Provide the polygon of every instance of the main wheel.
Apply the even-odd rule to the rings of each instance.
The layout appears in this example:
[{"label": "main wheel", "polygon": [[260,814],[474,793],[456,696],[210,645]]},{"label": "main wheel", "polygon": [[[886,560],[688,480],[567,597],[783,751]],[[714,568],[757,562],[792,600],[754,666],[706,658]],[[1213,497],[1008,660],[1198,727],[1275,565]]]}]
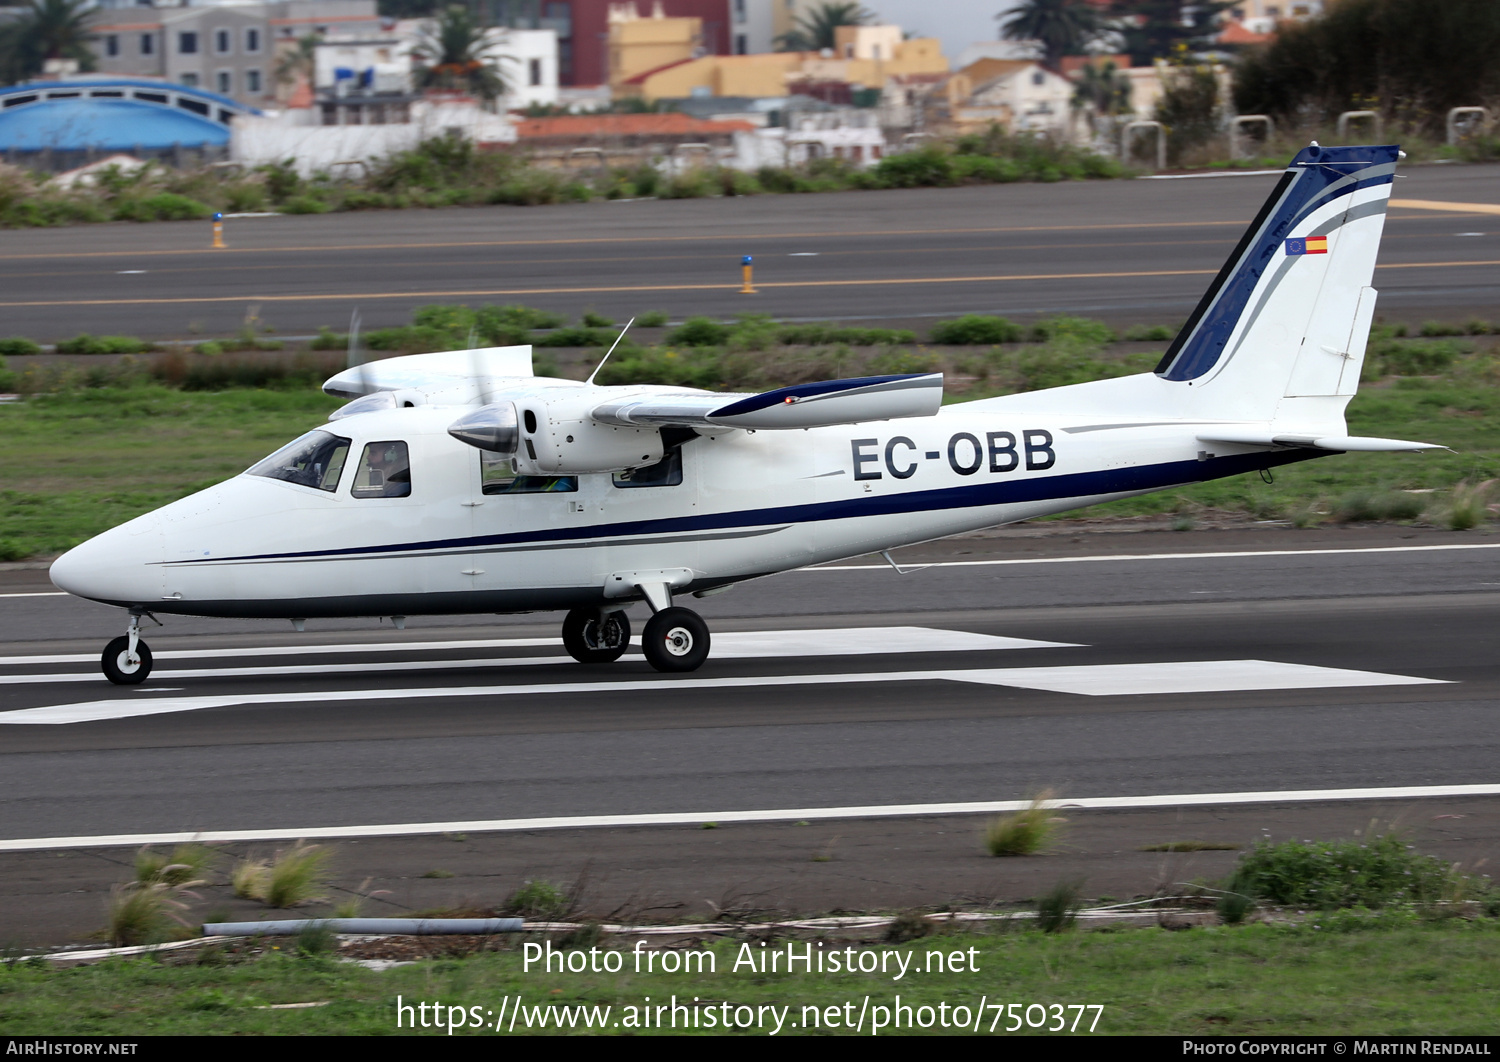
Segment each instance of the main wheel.
[{"label": "main wheel", "polygon": [[695,670],[707,659],[710,649],[710,637],[707,625],[698,614],[686,608],[672,607],[656,612],[647,623],[642,636],[642,649],[649,663],[658,671],[671,672],[683,672]]},{"label": "main wheel", "polygon": [[136,654],[137,660],[133,663],[128,660],[129,637],[122,635],[109,642],[102,655],[101,664],[104,675],[114,684],[125,685],[139,684],[150,674],[153,665],[152,656],[144,640],[137,640]]},{"label": "main wheel", "polygon": [[582,663],[607,663],[618,659],[628,647],[631,633],[628,617],[623,611],[611,612],[602,621],[596,608],[576,608],[569,612],[563,623],[562,634],[565,647],[573,658]]}]

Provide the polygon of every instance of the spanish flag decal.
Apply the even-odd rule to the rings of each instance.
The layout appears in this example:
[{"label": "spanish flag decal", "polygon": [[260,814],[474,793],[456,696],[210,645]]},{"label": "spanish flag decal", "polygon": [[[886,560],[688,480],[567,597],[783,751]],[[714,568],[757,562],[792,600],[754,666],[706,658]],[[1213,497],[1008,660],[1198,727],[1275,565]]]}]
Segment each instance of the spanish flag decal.
[{"label": "spanish flag decal", "polygon": [[1297,256],[1307,254],[1328,254],[1327,236],[1311,236],[1301,238],[1288,238],[1285,242],[1285,251],[1288,256]]}]

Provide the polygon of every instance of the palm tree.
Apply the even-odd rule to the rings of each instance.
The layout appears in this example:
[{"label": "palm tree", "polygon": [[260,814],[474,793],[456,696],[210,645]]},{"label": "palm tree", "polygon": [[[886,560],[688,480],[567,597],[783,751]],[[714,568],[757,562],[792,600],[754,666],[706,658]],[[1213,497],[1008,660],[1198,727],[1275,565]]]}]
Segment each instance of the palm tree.
[{"label": "palm tree", "polygon": [[0,34],[0,70],[8,81],[21,80],[41,72],[47,60],[76,60],[81,71],[93,70],[96,59],[89,45],[96,35],[91,28],[93,13],[88,0],[29,0],[20,18],[6,26]]},{"label": "palm tree", "polygon": [[778,39],[778,45],[785,51],[815,51],[834,48],[836,29],[841,26],[855,26],[872,23],[876,16],[857,2],[831,2],[822,4],[805,17],[798,19],[796,27]]},{"label": "palm tree", "polygon": [[1085,111],[1091,130],[1097,134],[1099,130],[1098,119],[1109,119],[1131,112],[1132,83],[1117,68],[1111,59],[1101,64],[1090,63],[1081,68],[1079,81],[1071,101],[1074,111]]},{"label": "palm tree", "polygon": [[498,56],[492,54],[495,45],[487,39],[486,29],[465,6],[450,5],[440,14],[436,21],[427,23],[414,53],[421,63],[416,70],[417,83],[422,87],[462,91],[486,101],[493,101],[507,92],[506,78],[498,69]]},{"label": "palm tree", "polygon": [[1080,53],[1101,27],[1097,10],[1083,0],[1024,0],[1009,12],[995,16],[1004,20],[1001,27],[1001,38],[1009,40],[1038,42],[1042,47],[1044,64],[1055,69],[1062,56]]}]

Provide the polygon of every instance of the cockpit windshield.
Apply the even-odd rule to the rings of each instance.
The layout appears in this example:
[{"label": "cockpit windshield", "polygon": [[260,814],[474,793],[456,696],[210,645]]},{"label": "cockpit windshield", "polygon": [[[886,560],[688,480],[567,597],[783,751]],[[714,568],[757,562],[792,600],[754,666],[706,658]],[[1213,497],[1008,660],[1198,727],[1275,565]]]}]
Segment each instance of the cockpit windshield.
[{"label": "cockpit windshield", "polygon": [[315,430],[301,437],[250,468],[247,474],[285,481],[330,492],[335,491],[349,452],[350,440],[322,430]]}]

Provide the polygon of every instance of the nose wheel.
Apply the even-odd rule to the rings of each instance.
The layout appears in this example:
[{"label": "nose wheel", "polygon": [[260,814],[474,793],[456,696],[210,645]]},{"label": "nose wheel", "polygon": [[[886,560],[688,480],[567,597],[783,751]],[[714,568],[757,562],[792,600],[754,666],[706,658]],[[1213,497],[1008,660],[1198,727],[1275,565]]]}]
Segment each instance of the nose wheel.
[{"label": "nose wheel", "polygon": [[570,611],[564,620],[562,631],[564,646],[573,658],[582,663],[607,663],[618,659],[628,647],[631,633],[628,617],[622,610],[603,614],[596,608],[577,608]]},{"label": "nose wheel", "polygon": [[[101,658],[101,667],[106,679],[117,685],[134,685],[143,682],[150,674],[153,664],[152,655],[147,645],[139,636],[139,622],[142,614],[151,614],[132,611],[127,633],[110,641],[105,648]],[[152,615],[151,620],[159,623]]]},{"label": "nose wheel", "polygon": [[680,607],[669,607],[655,612],[645,625],[642,637],[642,649],[648,661],[656,670],[666,672],[684,672],[696,670],[707,659],[710,649],[710,637],[707,625],[699,615],[688,609]]}]

